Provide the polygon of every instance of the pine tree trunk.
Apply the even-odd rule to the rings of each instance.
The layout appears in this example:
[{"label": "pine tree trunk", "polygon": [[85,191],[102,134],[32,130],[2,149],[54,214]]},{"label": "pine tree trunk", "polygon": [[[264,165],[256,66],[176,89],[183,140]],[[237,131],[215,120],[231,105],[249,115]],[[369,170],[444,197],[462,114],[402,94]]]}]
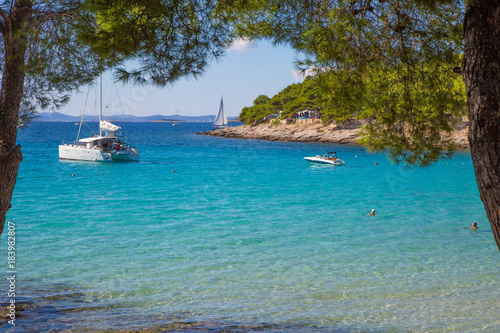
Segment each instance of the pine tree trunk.
[{"label": "pine tree trunk", "polygon": [[17,177],[18,167],[22,160],[22,156],[19,145],[16,145],[17,135],[17,128],[18,118],[23,91],[25,73],[23,69],[27,45],[26,30],[26,26],[31,14],[31,2],[28,0],[16,1],[12,12],[4,26],[2,33],[5,45],[5,65],[3,70],[2,85],[0,99],[0,235],[4,228],[6,214],[11,206],[11,199]]},{"label": "pine tree trunk", "polygon": [[468,4],[464,24],[464,60],[462,66],[462,71],[466,87],[469,118],[469,141],[474,168],[481,199],[484,205],[497,244],[500,250],[500,0],[473,0]]}]

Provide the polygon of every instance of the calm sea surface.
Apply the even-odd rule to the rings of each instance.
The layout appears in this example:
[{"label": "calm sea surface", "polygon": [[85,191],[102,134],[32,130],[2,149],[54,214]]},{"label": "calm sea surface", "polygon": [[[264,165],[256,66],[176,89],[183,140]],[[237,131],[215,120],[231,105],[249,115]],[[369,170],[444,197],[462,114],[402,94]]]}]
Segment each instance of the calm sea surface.
[{"label": "calm sea surface", "polygon": [[[107,163],[58,161],[58,144],[74,140],[78,129],[73,123],[35,123],[18,134],[24,156],[7,220],[16,224],[16,302],[25,306],[13,327],[3,317],[0,329],[9,332],[148,329],[189,331],[350,332],[500,332],[500,256],[478,194],[470,155],[463,152],[428,169],[406,170],[391,164],[383,154],[367,154],[363,148],[320,144],[292,143],[226,139],[193,134],[210,129],[210,124],[121,123],[130,142],[141,150],[141,162]],[[348,164],[344,167],[318,167],[305,162],[302,157],[334,151]],[[0,286],[3,302],[8,301],[7,236],[5,231],[0,243],[3,271]],[[480,230],[464,229],[476,220]],[[366,216],[374,208],[377,216]]]}]

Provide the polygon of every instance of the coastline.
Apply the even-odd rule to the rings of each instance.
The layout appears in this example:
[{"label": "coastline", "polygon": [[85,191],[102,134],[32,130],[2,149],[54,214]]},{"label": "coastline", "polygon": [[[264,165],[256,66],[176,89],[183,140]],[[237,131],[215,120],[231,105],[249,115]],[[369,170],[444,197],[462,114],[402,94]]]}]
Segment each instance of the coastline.
[{"label": "coastline", "polygon": [[[355,145],[359,145],[358,141],[361,122],[353,122],[342,125],[331,124],[324,126],[320,119],[302,119],[293,124],[287,124],[283,122],[276,125],[268,123],[255,126],[247,125],[242,125],[235,127],[230,127],[197,133],[202,135],[215,136],[229,138],[262,140],[271,141],[300,142],[310,142]],[[460,127],[451,133],[451,138],[455,142],[457,149],[468,150],[470,145],[467,138],[468,132],[468,127],[466,123],[462,123]]]}]

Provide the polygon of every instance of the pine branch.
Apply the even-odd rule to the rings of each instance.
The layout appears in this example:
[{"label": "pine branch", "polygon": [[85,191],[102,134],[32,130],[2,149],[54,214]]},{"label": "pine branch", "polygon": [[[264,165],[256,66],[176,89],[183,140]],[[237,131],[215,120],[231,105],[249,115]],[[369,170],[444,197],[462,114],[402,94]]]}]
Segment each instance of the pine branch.
[{"label": "pine branch", "polygon": [[39,23],[55,19],[62,18],[75,18],[76,14],[77,14],[81,7],[79,5],[78,7],[70,8],[60,11],[45,11],[35,10],[33,11],[34,15],[32,21],[33,22]]},{"label": "pine branch", "polygon": [[4,37],[7,31],[7,27],[10,26],[10,19],[8,15],[6,14],[4,10],[0,8],[0,17],[4,20],[0,21],[0,32]]}]

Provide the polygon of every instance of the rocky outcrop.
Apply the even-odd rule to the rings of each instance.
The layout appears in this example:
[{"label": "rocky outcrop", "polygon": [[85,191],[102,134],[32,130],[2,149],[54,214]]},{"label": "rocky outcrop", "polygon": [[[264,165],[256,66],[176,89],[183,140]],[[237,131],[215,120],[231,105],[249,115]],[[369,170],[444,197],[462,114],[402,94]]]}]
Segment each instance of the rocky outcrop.
[{"label": "rocky outcrop", "polygon": [[[279,124],[271,124],[267,123],[256,126],[244,125],[203,132],[197,134],[230,138],[275,141],[308,142],[329,143],[339,144],[358,145],[358,141],[360,128],[363,124],[361,122],[340,126],[333,124],[324,126],[319,119],[305,119],[292,124],[287,124],[284,121]],[[462,126],[458,130],[453,132],[451,136],[459,149],[468,149],[467,130],[467,126]]]}]

